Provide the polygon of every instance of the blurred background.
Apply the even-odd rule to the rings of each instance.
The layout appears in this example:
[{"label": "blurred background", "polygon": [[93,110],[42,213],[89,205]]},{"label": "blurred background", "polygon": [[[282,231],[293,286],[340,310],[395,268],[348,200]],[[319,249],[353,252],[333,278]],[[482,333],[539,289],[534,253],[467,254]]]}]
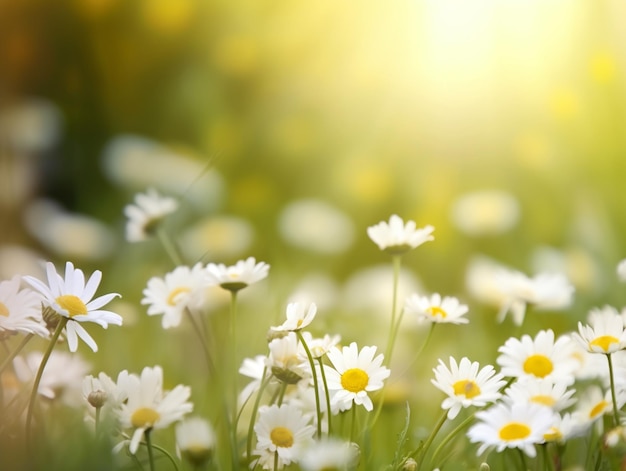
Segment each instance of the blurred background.
[{"label": "blurred background", "polygon": [[[494,320],[497,309],[474,296],[467,284],[468,272],[491,261],[531,275],[543,271],[564,272],[576,288],[575,304],[567,311],[547,317],[528,315],[531,328],[573,329],[592,306],[626,302],[614,268],[626,255],[626,3],[619,0],[393,0],[388,2],[247,0],[4,0],[0,5],[0,272],[4,280],[13,274],[37,272],[40,258],[63,264],[68,259],[87,271],[104,271],[103,290],[121,292],[130,333],[97,337],[116,346],[132,335],[132,325],[149,323],[152,335],[163,335],[158,319],[147,319],[139,302],[149,276],[162,276],[174,267],[156,241],[130,245],[124,239],[123,207],[148,186],[181,200],[182,209],[166,222],[188,261],[232,263],[250,255],[272,266],[266,286],[251,294],[242,316],[276,326],[289,297],[306,296],[320,305],[319,333],[338,330],[346,341],[377,339],[369,322],[354,319],[389,318],[390,261],[366,236],[366,228],[394,214],[434,226],[436,240],[404,256],[406,290],[457,296],[468,305],[479,336],[494,337],[482,359],[496,358],[493,346],[509,336],[511,322],[500,330]],[[255,330],[241,356],[263,353],[264,339]],[[433,359],[464,344],[434,346]],[[128,347],[127,361],[147,364]],[[113,369],[120,364],[99,356],[97,362]],[[426,375],[437,361],[425,362]]]}]

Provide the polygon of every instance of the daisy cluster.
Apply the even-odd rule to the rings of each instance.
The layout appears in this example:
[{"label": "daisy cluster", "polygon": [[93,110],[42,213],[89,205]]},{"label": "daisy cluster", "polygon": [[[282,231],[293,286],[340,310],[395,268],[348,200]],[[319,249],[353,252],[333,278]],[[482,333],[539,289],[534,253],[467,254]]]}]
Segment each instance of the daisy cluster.
[{"label": "daisy cluster", "polygon": [[[391,471],[445,469],[453,455],[462,449],[464,466],[485,469],[492,465],[507,469],[562,469],[571,465],[614,470],[626,457],[626,423],[622,409],[626,403],[626,312],[609,305],[592,309],[575,332],[558,333],[551,328],[509,337],[493,354],[492,364],[475,361],[470,356],[438,358],[429,378],[413,378],[418,386],[415,395],[440,401],[441,419],[431,426],[413,421],[411,400],[407,401],[404,428],[389,418],[391,363],[405,318],[429,327],[428,336],[416,349],[415,361],[430,340],[432,331],[470,324],[469,307],[451,294],[413,292],[398,302],[398,280],[403,258],[412,250],[434,239],[432,226],[420,227],[395,215],[367,229],[368,236],[391,260],[393,280],[386,344],[382,347],[321,330],[316,302],[288,301],[280,325],[264,324],[265,347],[252,357],[240,358],[240,339],[239,292],[269,277],[270,265],[250,256],[231,265],[215,263],[184,264],[160,224],[180,206],[176,200],[150,190],[126,208],[128,242],[142,242],[157,234],[176,266],[169,272],[147,278],[140,302],[148,317],[157,316],[169,336],[184,322],[194,331],[206,361],[206,390],[197,391],[182,383],[166,388],[162,366],[145,366],[138,374],[119,367],[116,377],[105,372],[93,373],[92,366],[78,355],[79,339],[95,353],[99,347],[89,332],[89,324],[122,326],[123,316],[106,309],[120,294],[96,295],[103,276],[99,270],[87,276],[69,260],[61,273],[51,261],[44,264],[45,277],[19,276],[0,282],[0,339],[7,348],[0,369],[0,406],[4,419],[0,427],[0,439],[10,445],[25,441],[24,469],[35,469],[36,460],[28,453],[51,420],[55,404],[81,405],[84,422],[93,439],[102,443],[118,468],[156,469],[161,464],[157,457],[166,458],[176,470],[183,463],[193,469],[345,470],[384,468]],[[574,289],[562,274],[542,273],[530,277],[519,271],[497,266],[481,273],[479,294],[497,306],[497,320],[502,323],[510,312],[514,326],[521,329],[528,309],[563,310],[572,305]],[[212,332],[206,313],[215,306],[216,291],[230,299],[227,334]],[[397,436],[396,450],[371,450],[373,433]],[[174,453],[152,440],[168,441],[165,435],[152,432],[173,430]],[[48,345],[42,350],[24,348],[35,337]],[[621,276],[624,269],[621,263],[616,272]],[[57,347],[67,342],[68,351]]]}]

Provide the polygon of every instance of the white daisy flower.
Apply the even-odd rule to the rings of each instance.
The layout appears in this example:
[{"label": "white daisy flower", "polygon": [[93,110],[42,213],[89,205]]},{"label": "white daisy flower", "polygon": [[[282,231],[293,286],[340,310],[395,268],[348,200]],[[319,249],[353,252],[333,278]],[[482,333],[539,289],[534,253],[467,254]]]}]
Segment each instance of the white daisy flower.
[{"label": "white daisy flower", "polygon": [[[80,405],[82,396],[81,381],[90,369],[90,365],[78,355],[73,355],[65,351],[53,350],[47,362],[40,381],[37,392],[42,396],[48,399],[60,400],[64,403],[73,407]],[[31,384],[34,380],[43,358],[43,353],[36,351],[28,353],[25,357],[18,356],[13,360],[14,372],[21,383]]]},{"label": "white daisy flower", "polygon": [[468,318],[463,317],[468,311],[468,307],[460,303],[457,298],[447,296],[442,299],[441,294],[435,293],[429,297],[413,294],[408,297],[405,302],[405,311],[410,314],[413,314],[424,320],[435,323],[443,323],[464,324],[469,322]]},{"label": "white daisy flower", "polygon": [[556,310],[568,307],[572,303],[574,288],[564,275],[542,273],[531,278],[518,271],[501,270],[496,276],[496,283],[504,300],[498,316],[498,321],[503,321],[507,313],[511,310],[514,323],[520,326],[523,322],[527,305],[532,304],[536,309]]},{"label": "white daisy flower", "polygon": [[571,396],[575,394],[575,389],[568,389],[571,381],[560,381],[556,382],[532,376],[526,376],[521,378],[510,386],[506,391],[504,400],[512,403],[531,402],[543,405],[551,408],[556,411],[561,411],[574,404],[577,400]]},{"label": "white daisy flower", "polygon": [[356,444],[329,437],[313,443],[304,450],[299,464],[303,471],[345,470],[349,470],[356,469],[359,460],[360,452]]},{"label": "white daisy flower", "polygon": [[284,337],[273,339],[269,344],[270,351],[267,362],[272,374],[281,381],[290,384],[294,384],[309,376],[305,368],[308,363],[306,356],[301,356],[298,339],[295,333],[291,332]]},{"label": "white daisy flower", "polygon": [[390,376],[390,370],[382,365],[384,354],[374,357],[377,347],[373,346],[365,346],[359,351],[356,343],[352,342],[349,346],[343,347],[341,351],[336,347],[331,348],[327,355],[333,366],[326,369],[327,384],[329,392],[334,393],[331,402],[340,403],[342,410],[350,409],[353,403],[364,406],[367,411],[373,410],[373,404],[367,393],[382,389],[384,380]]},{"label": "white daisy flower", "polygon": [[416,223],[410,220],[405,223],[398,215],[392,215],[389,220],[389,223],[383,221],[373,226],[368,227],[367,233],[370,238],[379,248],[392,254],[402,254],[417,247],[425,242],[435,240],[431,234],[434,230],[434,226],[428,225],[420,229],[416,229]]},{"label": "white daisy flower", "polygon": [[137,242],[147,240],[154,232],[159,223],[169,214],[177,210],[178,204],[175,199],[168,197],[162,197],[155,189],[151,188],[145,193],[139,193],[135,195],[135,204],[129,204],[124,209],[124,213],[128,219],[126,226],[126,239],[130,242]]},{"label": "white daisy flower", "polygon": [[574,348],[571,339],[566,336],[561,336],[555,342],[553,330],[543,330],[538,333],[534,340],[528,335],[523,335],[521,339],[510,338],[498,350],[501,354],[497,359],[497,363],[502,367],[501,371],[504,376],[521,378],[527,376],[535,377],[557,382],[561,381],[571,384],[574,378],[574,374],[578,364],[573,355]]},{"label": "white daisy flower", "polygon": [[257,438],[257,450],[266,450],[277,454],[284,465],[288,465],[293,462],[298,463],[301,457],[303,450],[311,443],[315,428],[309,424],[309,420],[297,407],[287,404],[280,405],[264,406],[259,409],[259,416],[254,428]]},{"label": "white daisy flower", "polygon": [[243,405],[254,392],[258,390],[264,377],[271,375],[271,369],[267,367],[268,359],[265,355],[256,355],[253,359],[249,358],[244,359],[241,366],[238,371],[243,375],[253,379],[253,381],[249,382],[241,391],[238,398],[238,404]]},{"label": "white daisy flower", "polygon": [[130,452],[134,454],[136,452],[143,434],[148,430],[165,428],[182,419],[184,415],[192,411],[193,407],[192,403],[188,402],[191,392],[189,386],[177,385],[172,391],[163,392],[163,373],[160,365],[153,368],[145,367],[140,376],[133,374],[126,376],[122,384],[117,384],[128,392],[128,400],[120,406],[119,413],[120,425],[124,428],[134,428],[129,447]]},{"label": "white daisy flower", "polygon": [[314,319],[317,311],[317,307],[315,303],[312,303],[307,307],[305,303],[293,302],[288,304],[286,311],[286,320],[281,326],[272,327],[273,330],[280,331],[295,331],[300,330],[308,326]]},{"label": "white daisy flower", "polygon": [[564,444],[570,439],[584,435],[586,431],[586,427],[582,427],[574,416],[568,412],[562,415],[554,414],[554,421],[548,432],[544,436],[544,440],[547,442],[556,442],[560,444]]},{"label": "white daisy flower", "polygon": [[[340,335],[332,335],[326,334],[321,338],[314,338],[310,332],[302,332],[302,335],[308,347],[313,358],[316,359],[323,357],[333,347],[339,344],[341,337]],[[302,347],[301,356],[306,357],[306,353]]]},{"label": "white daisy flower", "polygon": [[176,442],[179,452],[191,463],[195,466],[199,467],[211,459],[216,443],[216,435],[214,429],[208,421],[200,417],[190,417],[184,419],[176,425],[175,430]]},{"label": "white daisy flower", "polygon": [[442,403],[442,409],[448,410],[448,419],[452,420],[457,416],[461,409],[471,406],[481,407],[497,400],[501,397],[500,389],[506,384],[502,375],[496,372],[492,365],[488,365],[479,370],[480,366],[478,362],[471,362],[467,357],[463,357],[458,365],[454,358],[450,356],[450,369],[445,365],[443,361],[439,359],[439,366],[433,369],[436,378],[430,381],[448,396]]},{"label": "white daisy flower", "polygon": [[468,437],[472,443],[481,443],[477,453],[479,455],[488,448],[495,447],[497,452],[501,452],[507,448],[518,448],[531,457],[536,457],[535,444],[544,443],[544,437],[550,430],[555,421],[555,413],[549,408],[541,405],[530,403],[517,403],[513,404],[498,404],[485,411],[476,412],[477,423],[468,430]]},{"label": "white daisy flower", "polygon": [[589,325],[583,325],[580,321],[578,324],[579,333],[574,333],[574,337],[589,353],[597,353],[610,354],[626,348],[626,331],[622,317],[616,309],[610,306],[606,306],[601,309],[592,309],[588,316]]},{"label": "white daisy flower", "polygon": [[626,282],[626,259],[622,259],[618,264],[616,269],[619,281]]},{"label": "white daisy flower", "polygon": [[[610,389],[605,392],[597,385],[592,385],[585,390],[579,399],[575,409],[573,415],[578,427],[588,429],[593,423],[597,421],[605,415],[613,413],[613,406]],[[626,401],[623,394],[619,394],[616,398],[618,402],[618,409],[622,407]]]},{"label": "white daisy flower", "polygon": [[166,329],[178,326],[186,309],[193,311],[201,306],[204,290],[209,284],[209,280],[202,263],[197,263],[191,268],[184,266],[179,266],[172,271],[166,274],[164,278],[153,277],[148,281],[147,286],[143,291],[144,297],[140,303],[144,305],[149,305],[147,315],[162,315],[162,327]]},{"label": "white daisy flower", "polygon": [[65,276],[63,277],[56,272],[54,265],[49,261],[46,265],[48,285],[32,276],[24,276],[23,279],[41,293],[44,297],[44,304],[48,305],[59,315],[68,319],[65,329],[70,351],[75,352],[78,344],[77,337],[81,338],[93,351],[97,351],[97,345],[93,339],[80,324],[84,322],[94,322],[106,329],[109,324],[122,325],[122,317],[112,312],[99,309],[120,295],[116,293],[108,294],[92,299],[100,283],[102,275],[101,271],[97,270],[93,273],[86,283],[84,273],[79,269],[75,269],[71,262],[66,262]]},{"label": "white daisy flower", "polygon": [[38,292],[28,289],[20,289],[21,277],[17,275],[10,280],[0,282],[0,338],[2,337],[17,333],[36,334],[46,338],[49,333],[42,319],[42,299]]},{"label": "white daisy flower", "polygon": [[209,275],[209,281],[227,290],[235,292],[261,280],[267,277],[269,269],[269,265],[263,262],[257,263],[254,257],[250,257],[247,259],[238,261],[235,265],[226,267],[224,264],[215,264],[211,263],[207,265],[206,269]]}]

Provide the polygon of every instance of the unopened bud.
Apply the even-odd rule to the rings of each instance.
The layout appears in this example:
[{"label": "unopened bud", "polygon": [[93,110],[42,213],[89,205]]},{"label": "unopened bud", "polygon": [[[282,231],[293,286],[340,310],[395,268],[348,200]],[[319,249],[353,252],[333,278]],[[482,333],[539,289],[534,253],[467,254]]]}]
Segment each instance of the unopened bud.
[{"label": "unopened bud", "polygon": [[107,397],[107,393],[102,390],[97,390],[89,393],[87,400],[89,404],[96,408],[100,408],[106,403]]},{"label": "unopened bud", "polygon": [[408,458],[404,463],[402,467],[402,471],[413,471],[417,470],[417,464],[416,460],[412,458]]},{"label": "unopened bud", "polygon": [[484,462],[482,463],[481,464],[479,468],[479,471],[490,471],[490,467],[486,462]]}]

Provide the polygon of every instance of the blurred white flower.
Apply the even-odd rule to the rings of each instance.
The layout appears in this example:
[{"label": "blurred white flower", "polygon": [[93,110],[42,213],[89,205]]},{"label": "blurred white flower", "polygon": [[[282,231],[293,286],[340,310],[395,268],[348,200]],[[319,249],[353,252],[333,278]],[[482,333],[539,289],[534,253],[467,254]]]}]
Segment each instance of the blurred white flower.
[{"label": "blurred white flower", "polygon": [[520,218],[520,208],[517,199],[509,193],[497,190],[484,190],[470,193],[461,196],[454,202],[451,212],[451,218],[456,227],[466,234],[473,236],[492,235],[501,234],[513,228]]},{"label": "blurred white flower", "polygon": [[464,316],[468,311],[468,307],[460,303],[457,298],[447,296],[442,298],[440,294],[434,292],[430,297],[413,294],[406,298],[404,307],[405,312],[427,322],[438,323],[467,324],[470,321]]},{"label": "blurred white flower", "polygon": [[41,266],[42,255],[27,247],[17,245],[7,244],[0,246],[0,279],[10,279],[17,273],[24,275],[39,276],[45,274]]},{"label": "blurred white flower", "polygon": [[43,99],[34,98],[18,102],[12,106],[0,109],[0,141],[10,144],[12,150],[27,154],[40,152],[53,146],[58,139],[62,122],[61,114],[58,108],[52,103]]},{"label": "blurred white flower", "polygon": [[622,259],[618,264],[616,269],[619,280],[623,282],[626,282],[626,259]]},{"label": "blurred white flower", "polygon": [[348,471],[357,468],[360,453],[358,447],[354,444],[335,438],[326,438],[312,443],[304,450],[299,464],[304,471],[344,470]]},{"label": "blurred white flower", "polygon": [[335,207],[319,200],[311,199],[306,199],[293,202],[284,208],[279,218],[279,230],[284,239],[295,246],[320,253],[334,254],[343,252],[349,248],[354,239],[354,225],[348,216]]},{"label": "blurred white flower", "polygon": [[264,262],[257,262],[253,256],[247,259],[238,261],[234,266],[227,266],[223,264],[219,264],[209,263],[206,268],[209,278],[209,282],[218,285],[227,290],[232,291],[237,291],[257,282],[267,277],[270,268],[268,264]]},{"label": "blurred white flower", "polygon": [[176,425],[175,431],[177,448],[186,459],[195,466],[201,466],[206,462],[211,459],[216,443],[216,434],[212,426],[207,420],[200,417],[189,417],[184,419]]},{"label": "blurred white flower", "polygon": [[220,257],[238,257],[249,249],[255,237],[254,229],[250,222],[245,219],[232,216],[225,216],[213,215],[195,222],[191,227],[185,229],[179,236],[181,250],[187,259],[197,260],[201,258],[205,260]]},{"label": "blurred white flower", "polygon": [[0,338],[20,332],[26,334],[30,333],[39,335],[43,337],[48,337],[49,333],[42,319],[42,298],[39,293],[29,288],[21,289],[21,276],[15,275],[12,279],[0,282]]},{"label": "blurred white flower", "polygon": [[425,242],[434,240],[434,236],[431,235],[434,230],[434,226],[428,225],[418,230],[414,221],[410,220],[404,223],[403,219],[394,214],[390,217],[389,222],[383,221],[373,226],[368,227],[367,233],[371,240],[381,249],[395,255],[402,254],[417,247]]},{"label": "blurred white flower", "polygon": [[174,212],[178,207],[178,203],[174,198],[162,196],[153,188],[149,188],[145,193],[136,193],[134,203],[127,205],[124,209],[124,214],[128,219],[126,225],[126,239],[130,242],[137,242],[146,240],[152,236],[156,228],[163,219],[169,214]]},{"label": "blurred white flower", "polygon": [[116,243],[116,237],[110,228],[102,222],[87,215],[68,212],[52,200],[40,199],[31,203],[24,211],[24,223],[31,236],[41,243],[46,249],[55,254],[67,258],[78,258],[86,260],[100,260],[109,256],[113,253]]},{"label": "blurred white flower", "polygon": [[217,209],[223,200],[224,186],[223,178],[214,169],[210,168],[210,159],[172,150],[152,140],[134,135],[119,135],[108,143],[102,155],[103,171],[110,180],[119,185],[134,190],[139,190],[153,186],[171,194],[185,194],[185,199],[198,207],[205,209]]},{"label": "blurred white flower", "polygon": [[574,337],[588,352],[606,354],[617,352],[626,348],[626,331],[623,318],[617,310],[610,306],[606,306],[601,309],[595,308],[590,311],[588,318],[588,325],[578,322],[578,333],[573,333]]}]

